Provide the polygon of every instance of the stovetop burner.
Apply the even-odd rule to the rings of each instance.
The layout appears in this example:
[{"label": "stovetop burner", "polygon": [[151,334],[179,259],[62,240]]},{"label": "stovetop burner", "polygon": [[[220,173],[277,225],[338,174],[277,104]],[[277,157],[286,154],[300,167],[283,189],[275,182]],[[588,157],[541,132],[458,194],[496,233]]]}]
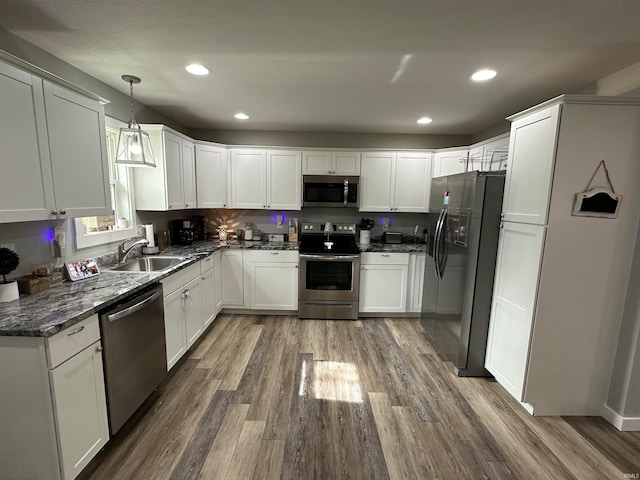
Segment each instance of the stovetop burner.
[{"label": "stovetop burner", "polygon": [[356,224],[334,224],[330,222],[323,223],[315,222],[304,222],[301,224],[300,235],[301,242],[299,249],[300,253],[305,254],[359,254],[360,252],[355,240]]}]

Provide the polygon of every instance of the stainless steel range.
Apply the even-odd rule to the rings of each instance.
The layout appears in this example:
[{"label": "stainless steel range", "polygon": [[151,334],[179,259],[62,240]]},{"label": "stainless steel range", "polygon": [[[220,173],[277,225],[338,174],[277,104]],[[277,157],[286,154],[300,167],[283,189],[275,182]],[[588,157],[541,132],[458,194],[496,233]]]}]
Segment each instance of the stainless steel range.
[{"label": "stainless steel range", "polygon": [[356,242],[356,224],[309,223],[303,222],[300,231],[300,256],[298,310],[298,318],[335,319],[357,319],[359,307],[359,290],[360,252]]}]

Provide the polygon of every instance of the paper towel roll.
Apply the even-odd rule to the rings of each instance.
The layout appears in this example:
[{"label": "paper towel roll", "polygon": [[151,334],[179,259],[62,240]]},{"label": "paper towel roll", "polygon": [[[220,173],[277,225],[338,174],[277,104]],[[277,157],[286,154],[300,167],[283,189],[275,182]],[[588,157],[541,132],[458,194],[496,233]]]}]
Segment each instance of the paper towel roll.
[{"label": "paper towel roll", "polygon": [[145,232],[145,236],[148,242],[147,248],[148,247],[154,247],[155,245],[153,224],[145,224],[144,227]]}]

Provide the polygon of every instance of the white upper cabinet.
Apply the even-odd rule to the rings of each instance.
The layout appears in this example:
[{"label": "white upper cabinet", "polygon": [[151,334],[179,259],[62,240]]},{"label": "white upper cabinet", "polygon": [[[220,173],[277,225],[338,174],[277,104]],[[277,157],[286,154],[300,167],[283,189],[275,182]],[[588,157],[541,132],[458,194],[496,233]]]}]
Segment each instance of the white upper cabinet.
[{"label": "white upper cabinet", "polygon": [[233,149],[230,152],[231,188],[231,208],[301,210],[301,152],[291,150]]},{"label": "white upper cabinet", "polygon": [[559,121],[559,115],[560,105],[555,105],[512,123],[509,153],[502,212],[504,221],[511,221],[542,225],[547,224],[547,218],[555,153],[556,137]]},{"label": "white upper cabinet", "polygon": [[302,152],[302,173],[306,175],[341,175],[356,176],[360,175],[360,162],[361,156],[360,152],[344,151],[335,151],[311,150]]},{"label": "white upper cabinet", "polygon": [[196,194],[196,179],[195,156],[195,147],[193,142],[183,138],[182,141],[182,160],[183,182],[183,193],[185,208],[192,209],[197,207]]},{"label": "white upper cabinet", "polygon": [[74,217],[111,214],[108,165],[106,155],[106,140],[104,110],[99,102],[44,81],[44,93],[55,194],[58,214]]},{"label": "white upper cabinet", "polygon": [[433,154],[429,153],[405,152],[397,153],[396,162],[394,200],[394,210],[402,212],[429,212],[429,207],[432,164]]},{"label": "white upper cabinet", "polygon": [[0,112],[0,142],[2,146],[2,166],[12,173],[0,179],[0,222],[7,222],[111,214],[104,114],[104,107],[97,101],[55,85],[7,64],[0,63],[0,100],[3,106]]},{"label": "white upper cabinet", "polygon": [[195,150],[193,142],[189,138],[175,132],[162,125],[141,125],[149,134],[156,164],[156,168],[133,168],[135,186],[136,208],[140,210],[148,210],[159,211],[189,209],[197,208],[196,197],[195,158]]},{"label": "white upper cabinet", "polygon": [[230,153],[231,181],[231,208],[263,209],[267,207],[266,179],[267,175],[266,154],[265,150],[251,149],[232,149]]},{"label": "white upper cabinet", "polygon": [[388,211],[411,212],[429,212],[430,184],[433,154],[421,152],[365,152],[362,157],[361,176],[360,211],[384,212]]},{"label": "white upper cabinet", "polygon": [[468,157],[469,151],[465,149],[463,150],[452,150],[440,151],[435,154],[433,168],[433,177],[438,177],[456,174],[465,172],[467,168]]},{"label": "white upper cabinet", "polygon": [[228,205],[227,190],[228,180],[228,158],[226,148],[212,145],[197,144],[196,147],[195,160],[196,158],[196,180],[197,202],[198,208],[226,208]]},{"label": "white upper cabinet", "polygon": [[32,75],[0,62],[0,103],[3,107],[0,111],[0,145],[2,145],[1,165],[5,174],[0,175],[0,221],[5,222],[48,219],[55,208],[55,202],[43,97],[42,80]]}]

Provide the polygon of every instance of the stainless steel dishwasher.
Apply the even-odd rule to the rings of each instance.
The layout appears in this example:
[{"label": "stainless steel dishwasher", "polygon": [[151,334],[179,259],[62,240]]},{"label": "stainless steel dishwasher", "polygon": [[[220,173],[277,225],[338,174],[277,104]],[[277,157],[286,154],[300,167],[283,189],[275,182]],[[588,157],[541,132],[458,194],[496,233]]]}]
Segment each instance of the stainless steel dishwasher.
[{"label": "stainless steel dishwasher", "polygon": [[103,347],[103,353],[110,434],[114,435],[149,396],[166,376],[166,348],[162,294],[162,286],[158,285],[143,291],[105,311],[100,314],[100,323]]}]

